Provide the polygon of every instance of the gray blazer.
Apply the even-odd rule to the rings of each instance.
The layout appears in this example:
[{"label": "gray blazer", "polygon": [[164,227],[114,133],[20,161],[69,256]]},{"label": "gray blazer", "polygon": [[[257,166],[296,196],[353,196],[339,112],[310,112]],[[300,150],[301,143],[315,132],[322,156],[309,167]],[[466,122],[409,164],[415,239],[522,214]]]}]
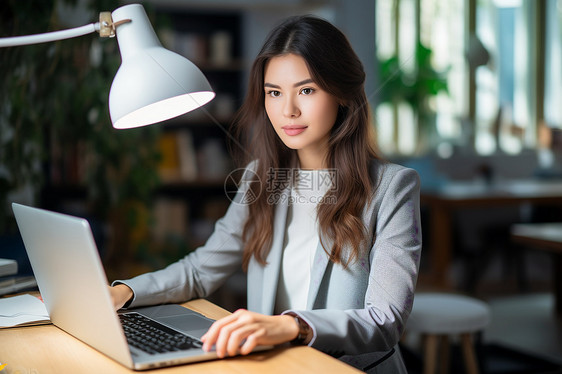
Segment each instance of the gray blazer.
[{"label": "gray blazer", "polygon": [[[421,252],[421,233],[419,199],[420,182],[416,171],[395,164],[373,161],[371,173],[376,185],[372,202],[364,208],[363,219],[372,239],[362,256],[346,269],[330,261],[320,244],[316,251],[306,310],[293,311],[310,324],[315,335],[309,345],[366,371],[396,373],[406,372],[397,347],[412,306]],[[224,217],[217,221],[214,232],[205,245],[164,269],[119,282],[127,284],[134,292],[134,298],[128,307],[181,302],[194,298],[203,298],[211,294],[234,272],[241,267],[243,244],[241,237],[243,224],[248,216],[247,204],[233,202]],[[288,188],[276,207],[274,222],[274,236],[266,267],[252,259],[249,263],[247,289],[249,310],[269,315],[273,313],[280,270],[288,207]]]}]

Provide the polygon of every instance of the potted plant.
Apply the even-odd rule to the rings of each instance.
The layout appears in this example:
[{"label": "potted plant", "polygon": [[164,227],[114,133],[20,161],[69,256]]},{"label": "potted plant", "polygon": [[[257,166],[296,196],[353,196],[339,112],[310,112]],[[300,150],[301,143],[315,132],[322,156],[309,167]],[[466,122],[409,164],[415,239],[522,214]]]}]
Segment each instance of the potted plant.
[{"label": "potted plant", "polygon": [[[429,104],[429,99],[442,91],[448,93],[446,71],[436,71],[431,62],[432,51],[419,41],[416,46],[414,55],[415,61],[415,68],[410,71],[404,70],[397,55],[393,55],[389,59],[379,61],[378,65],[380,88],[379,103],[391,103],[394,108],[394,128],[397,129],[397,105],[402,102],[409,104],[414,112],[417,121],[418,135],[420,139],[419,144],[425,144],[426,148],[431,138],[436,135],[435,114]],[[418,151],[424,151],[427,149],[418,149]]]}]

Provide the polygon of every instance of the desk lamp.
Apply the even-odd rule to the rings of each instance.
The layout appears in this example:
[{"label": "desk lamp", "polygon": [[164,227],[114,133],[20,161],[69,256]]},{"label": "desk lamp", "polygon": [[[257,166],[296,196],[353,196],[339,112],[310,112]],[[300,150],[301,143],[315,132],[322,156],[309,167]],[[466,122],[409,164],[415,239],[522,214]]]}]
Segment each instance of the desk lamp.
[{"label": "desk lamp", "polygon": [[191,62],[183,57],[162,47],[151,25],[144,9],[141,4],[131,4],[119,8],[111,12],[101,12],[99,22],[71,29],[35,35],[0,38],[0,47],[7,47],[41,43],[77,37],[98,31],[101,37],[117,37],[122,62],[113,81],[109,96],[109,110],[113,127],[119,129],[139,127],[163,121],[184,114],[204,105],[213,99],[215,95],[203,73]]}]

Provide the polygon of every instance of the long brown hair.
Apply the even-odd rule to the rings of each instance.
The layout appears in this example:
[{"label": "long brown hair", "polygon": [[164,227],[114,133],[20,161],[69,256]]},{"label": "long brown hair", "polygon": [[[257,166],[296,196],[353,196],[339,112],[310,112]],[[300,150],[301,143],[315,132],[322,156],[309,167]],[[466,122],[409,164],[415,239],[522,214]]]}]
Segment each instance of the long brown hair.
[{"label": "long brown hair", "polygon": [[[258,198],[249,205],[249,219],[244,223],[243,238],[245,243],[243,265],[246,270],[252,255],[259,263],[264,264],[272,242],[275,202],[287,183],[271,183],[273,179],[280,177],[275,171],[289,169],[298,165],[297,153],[283,144],[275,132],[265,110],[264,75],[267,62],[274,57],[289,54],[301,56],[305,60],[312,79],[319,87],[337,98],[340,103],[337,119],[330,133],[327,166],[335,170],[332,189],[327,192],[325,202],[318,205],[317,212],[322,246],[332,261],[346,266],[358,256],[361,246],[367,239],[367,232],[361,216],[364,207],[368,203],[374,188],[369,171],[370,161],[377,156],[367,99],[364,90],[365,74],[361,63],[344,35],[327,21],[311,16],[296,16],[288,19],[277,27],[269,34],[250,71],[248,92],[234,122],[233,133],[238,142],[231,149],[238,152],[244,165],[255,160],[255,178],[249,185],[252,195]],[[329,238],[333,244],[329,249],[321,238]]]}]

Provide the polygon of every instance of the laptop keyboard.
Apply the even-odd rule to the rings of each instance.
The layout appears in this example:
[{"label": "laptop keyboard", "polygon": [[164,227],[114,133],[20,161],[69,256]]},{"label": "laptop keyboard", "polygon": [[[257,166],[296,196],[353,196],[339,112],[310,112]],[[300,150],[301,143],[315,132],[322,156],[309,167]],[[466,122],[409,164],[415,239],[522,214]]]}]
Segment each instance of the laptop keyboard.
[{"label": "laptop keyboard", "polygon": [[129,344],[150,354],[170,352],[197,348],[201,348],[202,344],[200,341],[178,332],[140,314],[136,313],[119,314],[119,316],[126,337]]}]

